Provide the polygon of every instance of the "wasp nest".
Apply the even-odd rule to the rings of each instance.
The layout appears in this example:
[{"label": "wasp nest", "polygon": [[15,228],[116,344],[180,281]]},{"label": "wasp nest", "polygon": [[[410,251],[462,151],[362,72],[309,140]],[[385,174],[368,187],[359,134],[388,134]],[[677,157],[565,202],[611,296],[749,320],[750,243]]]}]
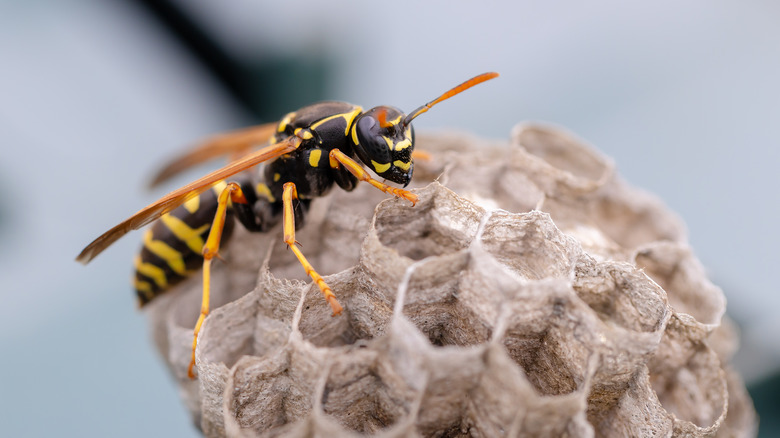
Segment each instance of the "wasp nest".
[{"label": "wasp nest", "polygon": [[336,318],[282,240],[281,230],[255,235],[238,229],[214,271],[212,310],[203,327],[197,352],[197,381],[186,378],[193,326],[199,312],[201,287],[198,275],[152,305],[151,314],[156,343],[179,382],[186,404],[205,436],[440,436],[585,436],[749,436],[756,433],[756,416],[743,384],[728,364],[737,344],[733,328],[724,317],[725,299],[720,289],[712,284],[686,242],[683,224],[658,199],[629,186],[616,176],[612,162],[570,135],[555,128],[526,124],[516,128],[509,144],[451,135],[420,136],[416,147],[433,155],[431,160],[417,162],[415,182],[420,201],[414,207],[364,184],[351,194],[339,190],[313,204],[306,226],[296,234],[305,254],[326,279],[346,310]]}]

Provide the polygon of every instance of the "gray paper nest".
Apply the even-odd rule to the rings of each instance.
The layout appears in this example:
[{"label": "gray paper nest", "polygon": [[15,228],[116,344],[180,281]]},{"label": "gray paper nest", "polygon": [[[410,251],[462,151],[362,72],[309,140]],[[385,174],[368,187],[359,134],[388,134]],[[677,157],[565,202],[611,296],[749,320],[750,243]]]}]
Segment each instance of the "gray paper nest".
[{"label": "gray paper nest", "polygon": [[612,162],[569,134],[554,128],[524,123],[516,128],[508,144],[449,134],[418,137],[417,148],[432,153],[433,160],[416,162],[414,187],[421,200],[414,207],[362,183],[352,194],[338,190],[314,203],[305,227],[296,236],[305,254],[330,285],[346,310],[337,318],[282,241],[281,229],[258,235],[238,229],[214,272],[212,310],[202,330],[197,353],[197,381],[186,378],[194,324],[200,308],[201,280],[198,274],[149,307],[156,344],[179,383],[184,401],[206,436],[379,436],[383,437],[534,436],[750,436],[756,433],[756,417],[743,383],[727,364],[737,347],[736,332],[725,317],[725,296],[710,281],[688,245],[681,221],[655,198],[624,183],[615,173]]}]

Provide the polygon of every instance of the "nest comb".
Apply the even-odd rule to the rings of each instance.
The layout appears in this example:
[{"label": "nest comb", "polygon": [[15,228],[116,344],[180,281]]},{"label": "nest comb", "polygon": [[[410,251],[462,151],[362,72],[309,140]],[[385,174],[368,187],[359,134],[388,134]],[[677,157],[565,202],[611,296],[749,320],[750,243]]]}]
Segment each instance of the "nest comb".
[{"label": "nest comb", "polygon": [[613,163],[570,134],[553,127],[525,124],[516,127],[508,144],[452,134],[418,136],[417,147],[433,154],[433,161],[417,161],[414,184],[421,199],[415,207],[363,185],[351,193],[339,191],[314,203],[305,227],[296,234],[307,255],[344,305],[345,313],[335,318],[276,231],[255,235],[238,229],[213,275],[212,312],[202,329],[197,355],[198,380],[186,378],[194,324],[200,304],[201,278],[192,278],[149,306],[155,343],[176,378],[194,421],[206,436],[385,437],[434,436],[440,437],[749,436],[756,434],[756,416],[743,384],[728,364],[737,343],[721,290],[711,283],[687,243],[684,226],[657,198],[627,185],[615,173]]}]

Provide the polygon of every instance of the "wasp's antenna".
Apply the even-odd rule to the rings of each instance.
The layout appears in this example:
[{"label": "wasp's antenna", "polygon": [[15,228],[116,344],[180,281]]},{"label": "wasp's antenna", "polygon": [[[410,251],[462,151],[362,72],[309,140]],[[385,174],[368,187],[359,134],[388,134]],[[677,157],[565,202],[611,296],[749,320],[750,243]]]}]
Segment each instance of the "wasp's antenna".
[{"label": "wasp's antenna", "polygon": [[436,99],[425,104],[415,110],[408,115],[406,117],[403,121],[403,125],[406,126],[416,117],[428,111],[431,107],[472,87],[481,83],[499,76],[499,74],[495,72],[487,72],[472,78],[449,90]]}]

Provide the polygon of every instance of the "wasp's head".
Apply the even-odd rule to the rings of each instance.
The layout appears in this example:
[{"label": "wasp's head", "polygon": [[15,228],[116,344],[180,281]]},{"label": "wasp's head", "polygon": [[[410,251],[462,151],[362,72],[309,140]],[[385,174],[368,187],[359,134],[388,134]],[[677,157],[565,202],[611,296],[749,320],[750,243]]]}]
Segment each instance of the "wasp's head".
[{"label": "wasp's head", "polygon": [[396,108],[385,106],[378,106],[363,113],[354,122],[351,131],[351,136],[355,153],[361,161],[379,176],[383,178],[405,186],[411,181],[413,170],[412,152],[414,148],[414,132],[410,123],[405,123],[405,115]]}]

